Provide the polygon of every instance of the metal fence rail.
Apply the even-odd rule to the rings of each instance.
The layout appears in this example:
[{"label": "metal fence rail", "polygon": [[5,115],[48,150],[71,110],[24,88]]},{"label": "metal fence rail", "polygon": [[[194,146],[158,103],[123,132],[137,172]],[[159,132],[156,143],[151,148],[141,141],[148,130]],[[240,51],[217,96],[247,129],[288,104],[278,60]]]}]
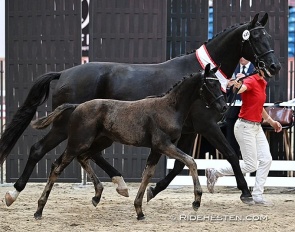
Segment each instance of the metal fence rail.
[{"label": "metal fence rail", "polygon": [[[0,97],[1,105],[0,103],[1,108],[0,113],[0,133],[2,136],[3,129],[4,131],[5,119],[5,115],[6,117],[5,110],[5,86],[4,69],[4,62],[2,59],[0,62]],[[0,183],[3,184],[4,182],[4,164],[0,165]]]}]

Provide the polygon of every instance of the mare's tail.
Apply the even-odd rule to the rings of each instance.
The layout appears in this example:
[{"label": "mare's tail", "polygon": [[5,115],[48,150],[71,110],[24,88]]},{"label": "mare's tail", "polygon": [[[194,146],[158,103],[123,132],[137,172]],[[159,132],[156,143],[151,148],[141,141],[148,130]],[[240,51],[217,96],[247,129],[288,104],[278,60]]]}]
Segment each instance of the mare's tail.
[{"label": "mare's tail", "polygon": [[5,131],[4,131],[0,140],[0,166],[5,161],[9,154],[12,149],[21,135],[30,123],[36,112],[37,108],[41,105],[48,99],[50,87],[50,83],[52,80],[59,79],[61,72],[51,72],[43,75],[37,78],[29,92],[29,93],[22,106],[20,106],[10,122],[6,127]]},{"label": "mare's tail", "polygon": [[58,107],[52,112],[46,116],[39,119],[35,120],[31,122],[31,126],[36,129],[43,129],[47,127],[54,121],[56,117],[60,116],[65,110],[72,109],[72,111],[80,104],[70,104],[66,103],[66,104],[61,105]]}]

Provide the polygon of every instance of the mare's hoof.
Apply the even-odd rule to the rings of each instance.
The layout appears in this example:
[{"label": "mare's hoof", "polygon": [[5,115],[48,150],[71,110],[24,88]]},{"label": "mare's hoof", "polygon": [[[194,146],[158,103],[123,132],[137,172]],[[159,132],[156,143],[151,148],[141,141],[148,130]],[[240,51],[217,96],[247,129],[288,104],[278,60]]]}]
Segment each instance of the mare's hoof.
[{"label": "mare's hoof", "polygon": [[12,204],[15,200],[15,198],[14,200],[8,191],[5,195],[5,202],[6,206],[10,207],[9,206],[11,205],[12,205]]},{"label": "mare's hoof", "polygon": [[37,220],[41,220],[42,218],[42,214],[41,214],[37,212],[34,214],[34,218]]},{"label": "mare's hoof", "polygon": [[93,197],[92,199],[92,203],[94,207],[96,207],[100,201],[100,197]]},{"label": "mare's hoof", "polygon": [[200,206],[200,202],[194,201],[192,204],[193,209],[196,211],[198,210]]},{"label": "mare's hoof", "polygon": [[137,215],[137,220],[144,220],[145,218],[144,214],[142,213],[141,213]]},{"label": "mare's hoof", "polygon": [[243,203],[249,205],[254,205],[255,203],[252,197],[253,196],[241,196],[240,198]]},{"label": "mare's hoof", "polygon": [[149,202],[152,198],[153,200],[154,196],[153,192],[154,188],[153,187],[149,187],[148,189],[147,187],[147,202]]},{"label": "mare's hoof", "polygon": [[117,193],[125,197],[129,197],[129,195],[128,188],[116,188]]}]

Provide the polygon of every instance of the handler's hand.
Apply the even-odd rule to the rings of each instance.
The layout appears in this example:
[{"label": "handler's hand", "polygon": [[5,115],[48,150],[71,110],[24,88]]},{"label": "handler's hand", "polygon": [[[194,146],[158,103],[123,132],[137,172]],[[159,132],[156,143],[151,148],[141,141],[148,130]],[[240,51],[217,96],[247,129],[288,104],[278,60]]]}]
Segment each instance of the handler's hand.
[{"label": "handler's hand", "polygon": [[282,125],[279,123],[281,122],[275,121],[274,120],[272,124],[270,124],[274,129],[274,131],[278,133],[282,131]]}]

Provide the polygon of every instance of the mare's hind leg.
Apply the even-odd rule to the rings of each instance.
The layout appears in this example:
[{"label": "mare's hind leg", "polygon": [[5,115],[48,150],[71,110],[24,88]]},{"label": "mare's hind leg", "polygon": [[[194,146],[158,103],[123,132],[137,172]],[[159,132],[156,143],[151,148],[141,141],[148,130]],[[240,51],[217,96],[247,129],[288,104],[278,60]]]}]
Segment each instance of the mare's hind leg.
[{"label": "mare's hind leg", "polygon": [[66,149],[64,152],[52,165],[51,171],[46,185],[42,194],[38,201],[38,206],[37,210],[34,215],[35,219],[41,219],[43,211],[44,208],[46,204],[51,191],[54,184],[58,177],[61,173],[72,161],[75,157],[75,156],[69,154]]},{"label": "mare's hind leg", "polygon": [[139,220],[144,219],[144,215],[142,211],[142,206],[143,196],[150,179],[153,175],[155,171],[156,164],[157,164],[161,156],[161,154],[151,150],[147,160],[146,166],[143,172],[141,184],[138,191],[137,195],[135,199],[134,204],[137,215],[137,219]]},{"label": "mare's hind leg", "polygon": [[[160,192],[166,189],[170,183],[183,169],[185,165],[185,164],[178,160],[175,160],[174,166],[172,170],[169,172],[167,176],[158,182],[157,182],[155,187],[149,187],[147,190],[147,200],[148,202],[153,198]],[[191,154],[192,149],[195,138],[195,135],[191,133],[192,134],[182,134],[180,139],[179,140],[177,145],[179,149],[188,154]]]},{"label": "mare's hind leg", "polygon": [[[93,163],[94,162],[107,173],[112,180],[113,183],[118,185],[116,189],[117,192],[121,195],[127,197],[129,197],[128,189],[123,177],[122,176],[120,172],[119,172],[111,165],[105,160],[101,153],[101,151],[111,146],[113,142],[112,140],[106,137],[98,137],[100,138],[96,138],[91,146],[87,156],[92,159]],[[98,150],[99,152],[100,153],[96,154]]]},{"label": "mare's hind leg", "polygon": [[45,154],[51,150],[67,138],[67,136],[66,129],[62,127],[54,127],[54,125],[47,135],[38,142],[31,147],[29,156],[25,167],[21,175],[14,185],[15,190],[11,191],[8,191],[5,196],[5,202],[7,206],[10,206],[17,198],[19,194],[25,187],[37,163],[43,158]]},{"label": "mare's hind leg", "polygon": [[118,193],[119,194],[126,197],[129,197],[128,187],[127,186],[122,175],[111,165],[108,163],[100,153],[100,155],[96,155],[91,158],[94,162],[106,172],[110,177],[111,178],[113,183],[116,184],[117,184],[116,190]]}]

